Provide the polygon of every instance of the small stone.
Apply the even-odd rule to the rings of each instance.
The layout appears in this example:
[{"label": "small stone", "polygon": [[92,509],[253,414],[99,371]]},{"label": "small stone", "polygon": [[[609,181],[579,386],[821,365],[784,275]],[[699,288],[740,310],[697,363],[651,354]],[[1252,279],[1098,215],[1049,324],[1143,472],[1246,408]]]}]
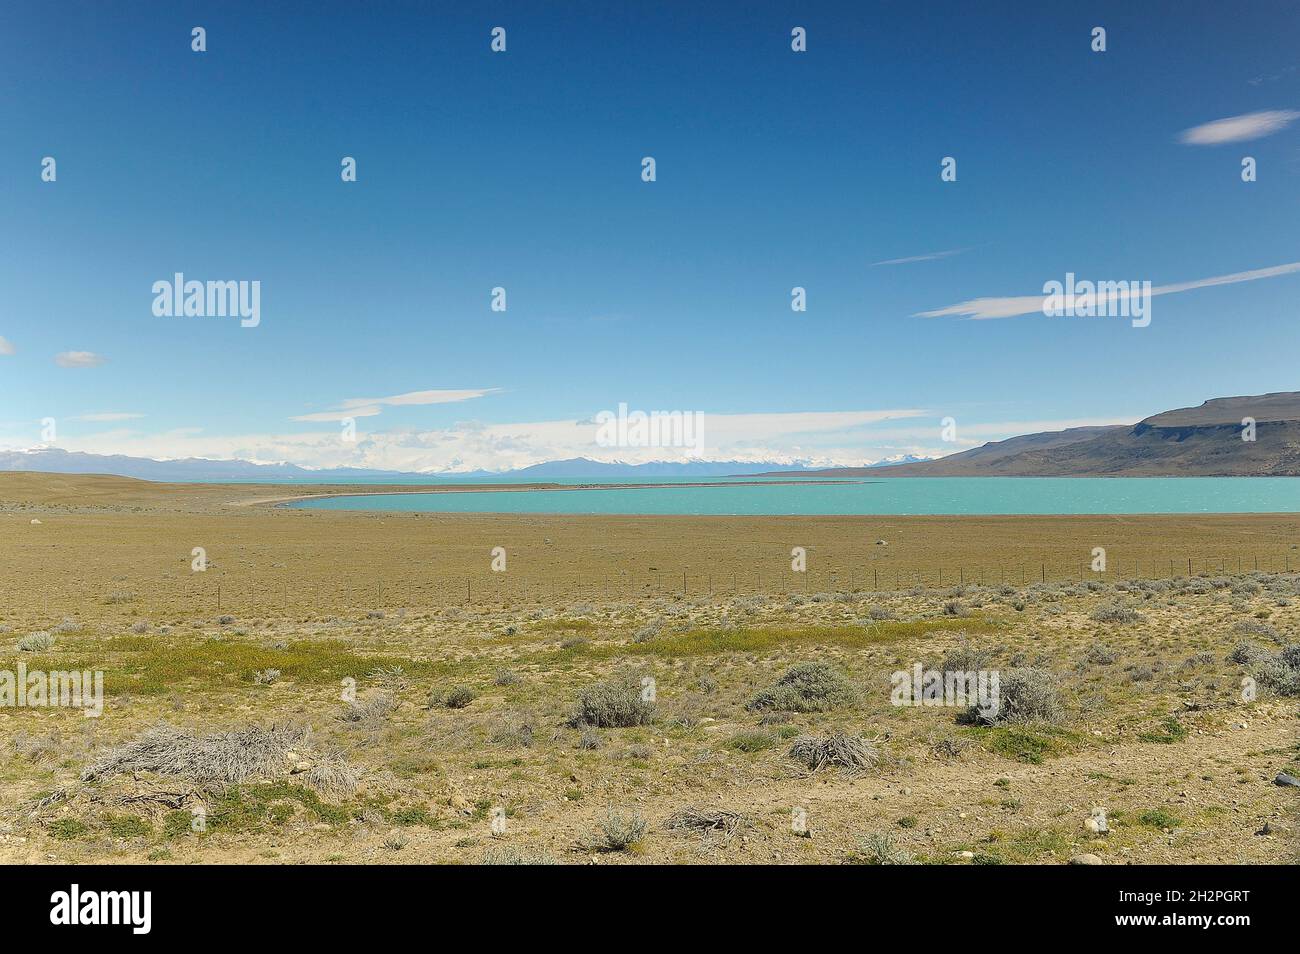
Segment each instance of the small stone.
[{"label": "small stone", "polygon": [[959,851],[955,854],[960,858],[966,860],[973,860],[975,856],[973,852],[969,851]]},{"label": "small stone", "polygon": [[1281,786],[1300,787],[1300,780],[1293,776],[1285,772],[1279,772],[1274,781],[1277,786]]},{"label": "small stone", "polygon": [[1068,863],[1072,865],[1104,865],[1104,861],[1099,856],[1089,853],[1085,853],[1071,857]]}]

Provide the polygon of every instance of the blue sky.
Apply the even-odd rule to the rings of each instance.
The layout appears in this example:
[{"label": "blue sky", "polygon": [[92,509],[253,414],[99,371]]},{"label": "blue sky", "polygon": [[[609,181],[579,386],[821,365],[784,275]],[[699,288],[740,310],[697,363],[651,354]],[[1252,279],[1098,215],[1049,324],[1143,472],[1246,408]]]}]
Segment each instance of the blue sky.
[{"label": "blue sky", "polygon": [[[1038,295],[1049,279],[1144,280],[1162,286],[1300,263],[1300,2],[992,4],[660,4],[639,13],[602,3],[434,4],[46,3],[0,9],[0,353],[0,447],[40,445],[42,418],[56,419],[58,447],[159,457],[202,456],[431,470],[515,466],[555,457],[672,458],[672,449],[594,447],[588,423],[603,409],[685,410],[706,414],[705,456],[854,463],[906,452],[940,454],[1030,429],[1127,420],[1216,396],[1295,389],[1297,273],[1157,296],[1147,328],[1117,318],[921,317],[972,299]],[[262,322],[154,316],[151,285],[180,271],[193,280],[259,280]],[[328,419],[348,408],[363,410],[354,444]],[[1221,119],[1266,114],[1238,125],[1183,142],[1185,132]],[[358,182],[340,181],[341,157],[357,158]],[[1241,157],[1256,157],[1259,181],[1241,182]],[[957,158],[957,182],[939,181],[942,157]],[[808,311],[791,312],[791,287],[807,288]],[[807,28],[808,52],[790,50],[792,27]],[[492,27],[507,29],[507,52],[489,50]],[[1092,27],[1107,28],[1107,52],[1090,50]],[[641,157],[655,157],[657,182],[641,181]],[[940,441],[940,419],[951,416],[960,440]],[[191,51],[192,27],[207,29],[207,52]],[[493,287],[507,289],[507,312],[489,309]],[[40,181],[44,156],[57,159],[57,182]],[[460,394],[373,401],[427,391]]]}]

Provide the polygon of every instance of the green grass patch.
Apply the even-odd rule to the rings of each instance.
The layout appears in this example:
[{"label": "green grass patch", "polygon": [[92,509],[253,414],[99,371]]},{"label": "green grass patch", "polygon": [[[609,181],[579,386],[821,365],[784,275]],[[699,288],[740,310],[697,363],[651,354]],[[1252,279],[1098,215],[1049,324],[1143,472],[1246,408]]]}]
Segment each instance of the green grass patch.
[{"label": "green grass patch", "polygon": [[590,632],[597,629],[597,624],[589,619],[581,618],[572,619],[566,618],[550,618],[533,623],[529,628],[534,632],[551,633],[559,633]]},{"label": "green grass patch", "polygon": [[391,823],[400,827],[422,826],[429,827],[436,827],[436,819],[424,805],[414,805],[388,811],[388,816]]},{"label": "green grass patch", "polygon": [[1040,725],[1032,727],[1020,726],[998,726],[994,727],[978,726],[964,727],[961,731],[973,737],[989,751],[1013,760],[1030,764],[1041,764],[1045,759],[1071,753],[1081,745],[1082,737],[1076,733],[1055,726]]},{"label": "green grass patch", "polygon": [[52,821],[46,828],[52,837],[61,840],[71,840],[79,838],[87,834],[89,829],[85,823],[75,818],[62,818]]},{"label": "green grass patch", "polygon": [[1070,837],[1060,829],[1027,828],[1009,832],[995,830],[989,833],[984,850],[975,852],[977,857],[984,856],[983,864],[1026,864],[1042,860],[1048,857],[1056,858],[1065,857],[1070,853],[1072,843]]},{"label": "green grass patch", "polygon": [[239,687],[250,683],[254,672],[272,668],[280,670],[282,679],[307,684],[326,684],[349,676],[361,677],[378,667],[401,666],[408,677],[449,674],[457,667],[452,664],[414,661],[400,657],[361,654],[344,641],[296,641],[283,650],[247,643],[208,639],[192,643],[181,642],[165,645],[155,642],[146,650],[106,666],[103,657],[96,664],[73,667],[65,662],[56,668],[105,668],[105,693],[111,695],[124,693],[154,695],[191,685]]},{"label": "green grass patch", "polygon": [[1137,821],[1142,826],[1155,829],[1173,829],[1178,827],[1183,823],[1180,817],[1163,809],[1150,809],[1139,815]]},{"label": "green grass patch", "polygon": [[128,814],[106,814],[101,821],[101,827],[105,832],[113,837],[127,839],[147,836],[152,834],[152,825],[142,817]]},{"label": "green grass patch", "polygon": [[624,646],[594,647],[591,651],[614,655],[649,655],[667,657],[689,657],[735,652],[761,652],[794,645],[828,645],[859,648],[931,635],[936,632],[964,630],[969,634],[992,633],[1002,629],[1000,621],[970,617],[959,620],[884,621],[866,626],[831,626],[825,625],[794,627],[763,626],[728,629],[707,628],[691,630]]},{"label": "green grass patch", "polygon": [[1176,717],[1170,716],[1161,721],[1159,730],[1139,733],[1137,737],[1142,742],[1170,744],[1182,741],[1188,737],[1189,731]]},{"label": "green grass patch", "polygon": [[750,753],[761,751],[771,748],[779,742],[777,734],[755,730],[745,730],[738,733],[727,742],[728,746],[739,751]]},{"label": "green grass patch", "polygon": [[[325,804],[313,790],[286,781],[231,787],[213,797],[206,819],[207,830],[211,832],[244,832],[282,825],[303,811],[311,822],[321,822],[334,826],[346,824],[355,814],[350,806]],[[170,834],[180,833],[172,827],[171,818],[164,829]],[[188,815],[185,821],[185,830],[189,828]]]}]

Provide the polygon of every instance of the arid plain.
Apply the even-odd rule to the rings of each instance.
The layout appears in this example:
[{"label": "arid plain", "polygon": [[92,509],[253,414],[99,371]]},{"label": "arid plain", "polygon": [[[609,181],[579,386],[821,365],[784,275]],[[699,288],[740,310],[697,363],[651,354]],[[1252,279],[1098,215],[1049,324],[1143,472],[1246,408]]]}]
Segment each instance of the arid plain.
[{"label": "arid plain", "polygon": [[[1142,517],[604,517],[355,513],[287,510],[274,503],[311,490],[284,486],[151,484],[122,478],[5,474],[0,476],[0,670],[104,672],[103,715],[36,706],[0,708],[0,859],[7,862],[632,863],[1065,863],[1296,862],[1298,790],[1276,780],[1300,773],[1300,549],[1300,517],[1289,515]],[[891,673],[998,670],[1015,719],[971,720],[963,707],[891,705]],[[791,572],[793,547],[806,550],[807,573]],[[1091,570],[1095,547],[1106,550],[1106,572]]]}]

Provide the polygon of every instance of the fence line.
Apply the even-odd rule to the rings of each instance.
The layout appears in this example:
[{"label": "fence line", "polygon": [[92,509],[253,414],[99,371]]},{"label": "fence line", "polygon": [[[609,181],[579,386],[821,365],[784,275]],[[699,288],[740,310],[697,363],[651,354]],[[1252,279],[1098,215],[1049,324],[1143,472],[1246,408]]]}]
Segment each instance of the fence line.
[{"label": "fence line", "polygon": [[118,582],[116,590],[69,582],[41,586],[44,612],[76,615],[88,604],[119,604],[183,612],[258,615],[301,612],[365,612],[459,605],[510,605],[584,601],[615,601],[674,597],[737,596],[949,590],[962,586],[1029,586],[1043,584],[1240,576],[1256,572],[1289,573],[1293,569],[1289,551],[1279,555],[1235,554],[1216,557],[1110,558],[1105,572],[1093,571],[1090,562],[1019,561],[938,567],[864,565],[793,571],[784,566],[752,566],[747,570],[696,572],[689,569],[536,577],[516,572],[417,578],[343,576],[334,581],[271,575],[234,575],[225,570],[150,581]]}]

